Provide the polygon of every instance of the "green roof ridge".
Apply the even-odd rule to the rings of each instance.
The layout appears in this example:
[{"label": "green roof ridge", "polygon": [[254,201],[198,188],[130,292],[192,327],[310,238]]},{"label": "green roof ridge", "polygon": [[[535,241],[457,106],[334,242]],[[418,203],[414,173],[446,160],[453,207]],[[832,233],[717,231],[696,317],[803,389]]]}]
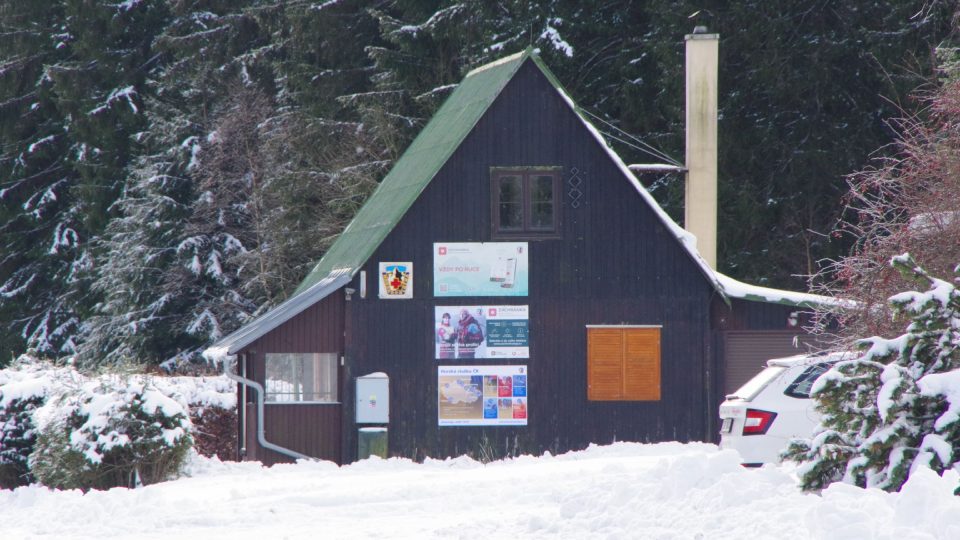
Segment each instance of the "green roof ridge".
[{"label": "green roof ridge", "polygon": [[532,50],[527,49],[471,70],[408,147],[350,223],[292,295],[298,295],[336,270],[354,273],[366,262],[462,142],[527,58],[533,58],[541,69],[546,69]]}]

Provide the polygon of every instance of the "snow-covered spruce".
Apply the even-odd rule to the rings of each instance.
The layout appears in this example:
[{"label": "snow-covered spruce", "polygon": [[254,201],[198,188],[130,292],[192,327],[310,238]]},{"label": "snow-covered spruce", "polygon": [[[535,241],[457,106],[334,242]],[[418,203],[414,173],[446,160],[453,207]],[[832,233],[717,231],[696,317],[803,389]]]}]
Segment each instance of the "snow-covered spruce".
[{"label": "snow-covered spruce", "polygon": [[68,387],[78,380],[79,375],[71,369],[57,367],[22,356],[8,369],[0,370],[0,488],[11,488],[31,483],[34,479],[29,470],[28,458],[34,447],[37,437],[37,432],[33,417],[35,412],[45,401],[55,386]]},{"label": "snow-covered spruce", "polygon": [[133,487],[170,479],[178,473],[192,444],[189,415],[181,404],[159,391],[153,384],[140,378],[115,375],[85,382],[77,388],[49,400],[35,415],[40,434],[30,458],[31,471],[42,484],[57,488],[103,489],[113,487]]},{"label": "snow-covered spruce", "polygon": [[960,464],[960,305],[960,294],[955,285],[931,276],[917,264],[909,254],[893,257],[892,264],[903,276],[924,288],[926,292],[910,291],[891,296],[890,302],[895,314],[910,318],[905,333],[891,340],[876,336],[860,340],[861,357],[838,363],[815,383],[811,393],[823,418],[811,441],[793,441],[785,456],[799,462],[798,472],[804,489],[821,489],[836,481],[894,491],[899,490],[918,467],[927,467],[939,473]]}]

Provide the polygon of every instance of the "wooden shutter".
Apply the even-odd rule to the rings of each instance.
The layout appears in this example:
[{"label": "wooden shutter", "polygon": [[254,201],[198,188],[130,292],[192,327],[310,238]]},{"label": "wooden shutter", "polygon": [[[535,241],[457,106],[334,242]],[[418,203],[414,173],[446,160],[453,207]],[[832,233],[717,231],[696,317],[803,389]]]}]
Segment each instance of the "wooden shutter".
[{"label": "wooden shutter", "polygon": [[630,328],[624,330],[624,359],[623,363],[624,399],[647,401],[656,401],[660,399],[660,328]]},{"label": "wooden shutter", "polygon": [[621,329],[592,328],[588,330],[588,400],[618,400],[623,399],[622,388],[623,342],[623,334]]},{"label": "wooden shutter", "polygon": [[660,328],[602,327],[588,329],[588,399],[596,401],[630,400],[635,401],[655,401],[660,399]]}]

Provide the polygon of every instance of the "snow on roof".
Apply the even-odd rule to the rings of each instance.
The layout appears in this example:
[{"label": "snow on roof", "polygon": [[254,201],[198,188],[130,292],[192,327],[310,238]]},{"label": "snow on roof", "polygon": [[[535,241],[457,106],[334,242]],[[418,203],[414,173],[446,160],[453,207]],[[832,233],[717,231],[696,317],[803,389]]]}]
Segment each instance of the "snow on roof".
[{"label": "snow on roof", "polygon": [[797,355],[781,358],[771,359],[767,361],[767,367],[791,367],[799,365],[826,363],[835,363],[844,359],[853,358],[850,352],[839,352],[804,354]]},{"label": "snow on roof", "polygon": [[826,307],[842,307],[850,303],[835,298],[809,293],[804,293],[771,288],[744,283],[723,274],[714,271],[717,280],[724,293],[729,297],[747,300],[811,307],[821,306]]},{"label": "snow on roof", "polygon": [[696,247],[696,237],[678,225],[662,208],[659,204],[640,182],[620,157],[608,144],[606,140],[593,124],[589,122],[576,104],[537,57],[533,58],[553,83],[560,95],[607,154],[610,159],[621,171],[626,179],[631,182],[635,189],[660,219],[669,231],[677,238],[706,277],[717,290],[724,292],[714,271],[699,253]]}]

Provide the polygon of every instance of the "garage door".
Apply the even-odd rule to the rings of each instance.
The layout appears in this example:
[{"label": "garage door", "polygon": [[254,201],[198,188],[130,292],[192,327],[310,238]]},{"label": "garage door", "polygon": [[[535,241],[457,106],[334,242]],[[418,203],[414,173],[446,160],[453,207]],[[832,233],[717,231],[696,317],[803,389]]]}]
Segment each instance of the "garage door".
[{"label": "garage door", "polygon": [[815,336],[785,331],[729,331],[725,337],[725,349],[726,364],[724,388],[726,395],[733,392],[762,370],[768,359],[796,355],[816,350],[817,341]]}]

